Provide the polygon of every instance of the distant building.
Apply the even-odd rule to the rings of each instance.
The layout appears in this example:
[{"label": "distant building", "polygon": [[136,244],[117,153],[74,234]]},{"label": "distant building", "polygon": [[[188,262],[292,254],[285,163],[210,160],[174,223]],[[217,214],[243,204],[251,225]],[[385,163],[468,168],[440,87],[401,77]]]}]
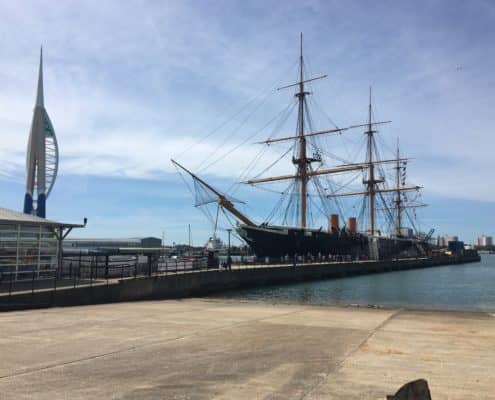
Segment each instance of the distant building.
[{"label": "distant building", "polygon": [[61,253],[60,249],[66,234],[74,228],[83,228],[84,224],[70,224],[49,220],[33,215],[26,214],[0,207],[0,280],[9,281],[54,277],[61,261]]},{"label": "distant building", "polygon": [[437,246],[440,247],[447,247],[449,246],[449,242],[457,242],[458,240],[458,236],[451,236],[446,235],[442,236],[438,236],[437,239]]},{"label": "distant building", "polygon": [[475,246],[478,247],[484,247],[493,246],[493,240],[492,236],[489,236],[484,235],[477,237],[475,241]]},{"label": "distant building", "polygon": [[158,248],[162,246],[162,241],[160,238],[152,237],[146,237],[142,238],[92,238],[70,239],[66,239],[64,242],[64,248],[90,250],[107,249],[130,248]]},{"label": "distant building", "polygon": [[412,228],[406,227],[401,227],[400,232],[401,236],[405,237],[406,238],[411,238],[414,236],[414,232]]}]

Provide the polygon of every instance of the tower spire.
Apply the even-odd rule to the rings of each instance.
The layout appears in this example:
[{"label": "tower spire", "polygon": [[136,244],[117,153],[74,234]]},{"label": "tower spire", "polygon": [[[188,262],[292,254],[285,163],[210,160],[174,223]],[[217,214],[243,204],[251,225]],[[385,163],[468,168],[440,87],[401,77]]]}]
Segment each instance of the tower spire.
[{"label": "tower spire", "polygon": [[46,200],[52,188],[56,178],[58,170],[58,145],[53,127],[44,105],[43,80],[43,54],[41,47],[40,52],[39,72],[36,99],[28,142],[26,166],[26,190],[24,202],[24,212],[28,214],[34,214],[45,219],[46,213]]},{"label": "tower spire", "polygon": [[38,83],[36,101],[36,106],[39,106],[44,107],[44,103],[43,82],[43,49],[41,45],[40,53],[39,74],[38,79]]}]

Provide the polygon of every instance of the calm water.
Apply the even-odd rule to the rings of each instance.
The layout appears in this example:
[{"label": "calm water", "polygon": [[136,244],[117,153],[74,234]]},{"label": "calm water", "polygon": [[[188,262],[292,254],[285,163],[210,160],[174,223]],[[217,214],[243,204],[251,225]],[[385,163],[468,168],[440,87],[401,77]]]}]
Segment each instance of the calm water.
[{"label": "calm water", "polygon": [[262,287],[262,288],[233,291],[222,294],[222,298],[257,300],[275,303],[325,304],[351,304],[430,309],[495,311],[495,255],[483,255],[480,263],[447,266],[418,270],[402,271],[321,281]]}]

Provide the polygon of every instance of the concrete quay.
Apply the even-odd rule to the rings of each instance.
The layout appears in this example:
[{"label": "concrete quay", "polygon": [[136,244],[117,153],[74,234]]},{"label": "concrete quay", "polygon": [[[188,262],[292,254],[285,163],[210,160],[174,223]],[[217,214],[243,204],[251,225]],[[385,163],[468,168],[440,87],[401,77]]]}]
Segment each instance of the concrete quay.
[{"label": "concrete quay", "polygon": [[307,399],[383,399],[408,381],[420,378],[428,379],[433,399],[495,399],[495,314],[295,305],[272,305],[268,303],[188,299],[109,304],[0,313],[0,398],[4,400],[16,399],[198,399]]},{"label": "concrete quay", "polygon": [[59,306],[73,306],[139,300],[166,299],[204,296],[214,293],[232,289],[315,280],[328,279],[356,275],[413,269],[428,268],[438,266],[480,261],[479,256],[458,258],[447,257],[374,261],[328,262],[305,264],[294,266],[289,264],[277,265],[265,265],[242,267],[234,267],[230,270],[198,270],[176,273],[159,274],[134,278],[115,279],[77,287],[65,286],[61,288],[19,292],[10,294],[6,293],[0,294],[0,311]]}]

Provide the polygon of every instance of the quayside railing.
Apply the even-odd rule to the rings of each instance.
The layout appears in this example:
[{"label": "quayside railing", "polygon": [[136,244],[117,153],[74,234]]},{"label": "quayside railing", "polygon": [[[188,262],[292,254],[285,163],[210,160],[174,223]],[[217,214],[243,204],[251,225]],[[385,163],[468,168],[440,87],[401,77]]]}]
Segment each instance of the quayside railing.
[{"label": "quayside railing", "polygon": [[236,257],[222,257],[213,264],[206,256],[186,256],[174,258],[161,255],[157,256],[129,255],[90,255],[82,253],[64,256],[61,268],[34,269],[29,266],[18,265],[15,270],[0,267],[0,304],[9,301],[12,295],[24,292],[33,293],[37,291],[55,291],[63,289],[97,285],[109,285],[117,283],[123,279],[131,279],[203,272],[215,270],[220,271],[244,269],[254,269],[272,267],[300,267],[312,265],[348,263],[352,261],[358,263],[374,262],[370,260],[353,260],[349,257],[322,257],[285,257],[276,259],[258,258],[252,256]]}]

